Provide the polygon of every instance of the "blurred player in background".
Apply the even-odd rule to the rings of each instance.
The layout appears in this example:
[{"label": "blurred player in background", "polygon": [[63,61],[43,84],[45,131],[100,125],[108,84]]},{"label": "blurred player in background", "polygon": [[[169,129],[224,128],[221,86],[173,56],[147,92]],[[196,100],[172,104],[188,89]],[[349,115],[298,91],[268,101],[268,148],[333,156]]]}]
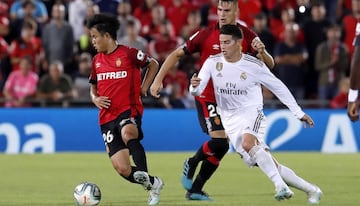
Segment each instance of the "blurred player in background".
[{"label": "blurred player in background", "polygon": [[353,13],[357,16],[358,20],[356,27],[356,32],[354,42],[354,52],[352,58],[351,66],[350,71],[350,87],[348,95],[348,102],[347,113],[351,121],[358,121],[359,119],[359,104],[360,104],[358,95],[360,87],[360,19],[359,21],[360,15],[360,0],[352,0],[352,5]]},{"label": "blurred player in background", "polygon": [[[144,148],[140,142],[143,138],[143,132],[141,128],[142,118],[144,108],[141,99],[141,95],[146,95],[148,89],[158,69],[158,62],[140,50],[123,45],[119,45],[116,40],[117,31],[119,27],[119,23],[116,17],[104,14],[98,14],[88,21],[92,42],[98,53],[93,59],[92,70],[89,80],[91,84],[90,92],[93,103],[100,109],[99,120],[100,125],[107,152],[114,168],[120,175],[130,182],[142,184],[150,194],[148,201],[149,206],[159,204],[160,192],[163,186],[163,181],[158,177],[149,175]],[[148,68],[142,82],[141,80],[141,68]],[[130,159],[131,154],[135,166],[131,166]]]},{"label": "blurred player in background", "polygon": [[[319,203],[321,192],[319,188],[298,177],[292,170],[274,160],[269,151],[269,147],[264,143],[264,136],[266,129],[266,119],[263,112],[263,99],[261,85],[263,85],[273,93],[293,112],[296,117],[312,128],[314,124],[312,118],[305,114],[299,106],[287,87],[277,78],[271,73],[264,63],[253,57],[241,52],[241,47],[243,35],[240,29],[235,25],[224,25],[220,31],[220,45],[222,53],[211,56],[205,61],[201,69],[198,78],[195,73],[191,79],[190,93],[197,96],[202,94],[208,82],[211,78],[214,85],[217,104],[219,113],[223,121],[224,128],[237,152],[244,156],[248,161],[249,166],[253,166],[257,165],[271,180],[274,184],[276,192],[275,197],[278,200],[288,199],[292,197],[293,193],[288,186],[295,184],[303,190],[310,188],[315,192],[308,192],[309,203],[314,204]],[[283,175],[279,174],[282,169]]]},{"label": "blurred player in background", "polygon": [[[185,161],[182,179],[182,184],[187,191],[186,198],[190,200],[210,200],[209,196],[201,190],[205,184],[218,167],[221,160],[227,152],[229,148],[227,135],[226,135],[219,115],[216,110],[216,103],[213,88],[211,80],[202,95],[195,98],[199,121],[202,129],[206,133],[210,135],[211,139],[202,144],[193,157],[189,158]],[[184,56],[196,53],[200,53],[200,65],[204,62],[209,55],[213,55],[220,52],[219,39],[219,30],[222,25],[229,24],[237,25],[242,31],[244,35],[244,39],[242,47],[245,53],[251,53],[261,59],[271,68],[274,66],[274,61],[270,54],[265,49],[264,45],[253,31],[237,22],[238,12],[238,0],[220,0],[218,3],[217,13],[218,17],[218,23],[212,25],[207,28],[197,32],[182,46],[173,51],[165,60],[150,89],[152,96],[159,97],[160,91],[164,88],[162,83],[168,71]],[[194,181],[192,180],[196,169],[200,162],[202,162],[199,172]]]}]

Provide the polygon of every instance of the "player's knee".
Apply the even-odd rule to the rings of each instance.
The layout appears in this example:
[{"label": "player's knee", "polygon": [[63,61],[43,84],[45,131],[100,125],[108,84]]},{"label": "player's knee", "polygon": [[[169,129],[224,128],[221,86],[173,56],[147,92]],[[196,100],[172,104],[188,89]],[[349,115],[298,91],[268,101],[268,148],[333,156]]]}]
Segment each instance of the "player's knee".
[{"label": "player's knee", "polygon": [[254,145],[255,144],[245,141],[243,141],[242,144],[243,149],[248,153],[249,153],[249,152],[252,148]]},{"label": "player's knee", "polygon": [[113,163],[113,165],[112,163],[113,167],[119,175],[126,177],[130,175],[131,173],[131,167],[128,165]]},{"label": "player's knee", "polygon": [[229,146],[228,139],[224,138],[214,138],[208,143],[213,145],[215,156],[220,160],[222,159],[224,155],[228,152],[229,148]]},{"label": "player's knee", "polygon": [[134,139],[138,139],[138,134],[137,130],[136,130],[128,129],[130,130],[126,130],[122,131],[122,137],[123,141],[127,144],[130,141]]}]

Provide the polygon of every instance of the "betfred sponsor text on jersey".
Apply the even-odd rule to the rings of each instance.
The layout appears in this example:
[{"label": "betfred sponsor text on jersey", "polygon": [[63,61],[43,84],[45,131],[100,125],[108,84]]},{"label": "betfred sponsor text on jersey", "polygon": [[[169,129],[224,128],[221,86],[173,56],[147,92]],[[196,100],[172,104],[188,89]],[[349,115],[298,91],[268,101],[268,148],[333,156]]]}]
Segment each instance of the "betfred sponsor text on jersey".
[{"label": "betfred sponsor text on jersey", "polygon": [[127,71],[119,71],[117,72],[109,72],[101,73],[97,74],[97,79],[98,81],[103,80],[115,79],[126,78],[127,76]]}]

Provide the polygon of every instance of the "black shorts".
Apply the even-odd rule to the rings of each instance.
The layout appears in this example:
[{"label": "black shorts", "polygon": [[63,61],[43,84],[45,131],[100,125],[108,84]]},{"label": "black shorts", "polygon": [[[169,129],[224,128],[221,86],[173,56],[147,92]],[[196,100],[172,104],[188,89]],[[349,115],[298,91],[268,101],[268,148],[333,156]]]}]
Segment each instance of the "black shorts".
[{"label": "black shorts", "polygon": [[108,153],[110,157],[117,152],[123,149],[127,148],[127,147],[123,140],[121,135],[121,131],[122,127],[128,124],[133,124],[137,126],[138,130],[138,135],[139,133],[138,139],[141,140],[143,139],[143,132],[141,128],[141,116],[139,115],[132,117],[130,115],[130,110],[129,110],[122,113],[114,120],[100,126],[103,138],[107,152]]},{"label": "black shorts", "polygon": [[217,111],[217,104],[214,102],[200,101],[196,99],[195,98],[196,107],[198,114],[198,119],[203,132],[209,134],[209,132],[216,131],[224,130],[224,128],[222,124],[220,116]]}]

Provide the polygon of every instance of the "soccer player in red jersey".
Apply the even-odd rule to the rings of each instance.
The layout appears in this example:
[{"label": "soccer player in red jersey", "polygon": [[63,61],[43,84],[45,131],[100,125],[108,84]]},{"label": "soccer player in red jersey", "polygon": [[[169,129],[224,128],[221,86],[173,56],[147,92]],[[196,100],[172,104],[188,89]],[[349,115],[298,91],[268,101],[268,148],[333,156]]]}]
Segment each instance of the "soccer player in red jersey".
[{"label": "soccer player in red jersey", "polygon": [[[158,62],[140,50],[123,45],[119,45],[116,41],[116,33],[119,27],[119,23],[115,17],[107,14],[98,14],[88,21],[92,43],[98,52],[93,60],[92,71],[89,80],[91,84],[90,94],[93,102],[100,110],[99,119],[100,126],[107,152],[114,168],[120,175],[130,182],[142,184],[150,194],[148,201],[149,206],[158,204],[163,183],[159,177],[149,175],[144,148],[140,142],[143,138],[143,132],[141,128],[141,124],[144,107],[141,101],[141,95],[146,95],[148,89],[159,67]],[[148,68],[142,82],[141,80],[141,68]],[[130,162],[130,154],[135,165],[133,167]]]},{"label": "soccer player in red jersey", "polygon": [[[354,51],[351,64],[350,75],[350,87],[348,95],[348,102],[347,113],[351,121],[358,121],[359,119],[359,104],[360,104],[358,95],[360,87],[360,32],[360,21],[359,18],[356,27],[356,32],[354,42]],[[355,13],[358,19],[360,15],[360,0],[352,0],[352,8],[354,15]]]},{"label": "soccer player in red jersey", "polygon": [[[213,84],[210,80],[207,86],[201,95],[195,98],[200,125],[205,133],[209,134],[211,139],[202,144],[194,156],[185,160],[181,182],[184,187],[187,190],[186,195],[187,200],[212,200],[202,189],[205,184],[218,167],[221,160],[229,149],[228,140],[221,121],[220,116],[216,110],[217,106],[214,94]],[[166,74],[170,69],[182,56],[199,52],[201,64],[211,55],[217,54],[221,52],[219,39],[220,29],[223,25],[230,24],[236,24],[243,32],[242,49],[243,53],[252,54],[261,60],[270,68],[274,68],[274,61],[271,55],[266,51],[265,46],[253,31],[237,22],[238,12],[238,0],[219,0],[217,9],[218,23],[197,32],[182,46],[173,51],[167,58],[163,64],[150,89],[152,95],[159,98],[159,93],[163,87],[162,82]],[[281,176],[288,185],[294,187],[307,193],[309,203],[314,204],[318,203],[322,194],[321,190],[316,186],[310,184],[295,174],[293,170],[279,163],[273,158]],[[248,154],[245,151],[242,156],[245,163],[251,167],[256,165],[250,159]],[[197,166],[202,161],[201,167],[194,181],[193,179]],[[267,176],[272,177],[271,172],[263,171]]]}]

